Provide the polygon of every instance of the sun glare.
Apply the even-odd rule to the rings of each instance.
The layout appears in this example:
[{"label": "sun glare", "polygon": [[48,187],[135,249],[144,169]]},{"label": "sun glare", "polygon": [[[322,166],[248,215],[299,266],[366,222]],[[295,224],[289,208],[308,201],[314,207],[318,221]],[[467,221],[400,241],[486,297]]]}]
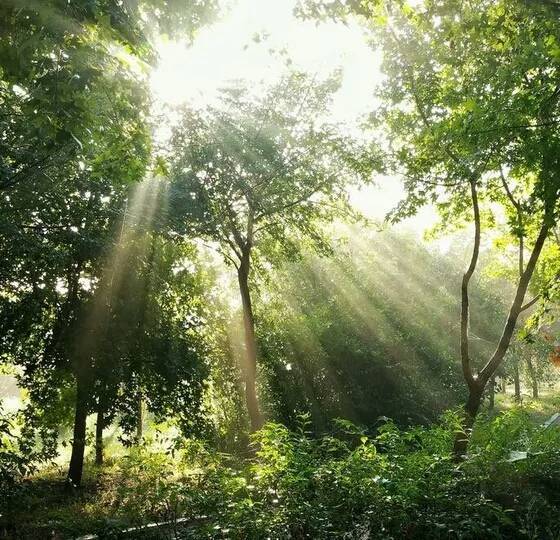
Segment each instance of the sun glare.
[{"label": "sun glare", "polygon": [[[291,67],[324,77],[342,68],[342,83],[331,108],[331,121],[344,123],[359,135],[358,122],[376,107],[375,88],[380,79],[381,55],[370,47],[363,29],[357,24],[330,21],[320,24],[299,19],[292,14],[297,0],[238,0],[219,21],[202,29],[191,44],[173,41],[161,41],[158,45],[159,62],[151,77],[151,86],[157,109],[187,104],[197,107],[203,107],[215,102],[221,89],[231,80],[247,80],[255,87],[272,83]],[[403,196],[403,188],[400,179],[389,177],[378,180],[377,186],[351,191],[350,196],[356,207],[367,216],[381,221]],[[434,214],[431,210],[411,220],[412,227],[421,231],[434,224]],[[165,139],[169,134],[169,125],[165,123],[160,129],[159,139]]]},{"label": "sun glare", "polygon": [[332,22],[318,25],[313,22],[299,20],[293,14],[295,0],[239,0],[221,20],[201,30],[191,45],[169,41],[159,43],[158,48],[160,59],[158,67],[153,74],[151,82],[153,92],[158,102],[174,105],[188,102],[196,106],[202,106],[215,100],[219,89],[232,80],[240,79],[256,83],[270,83],[277,79],[289,66],[325,76],[339,68],[343,68],[343,83],[331,113],[339,120],[349,121],[371,109],[373,92],[379,73],[380,58],[368,45],[361,29],[357,25]]}]

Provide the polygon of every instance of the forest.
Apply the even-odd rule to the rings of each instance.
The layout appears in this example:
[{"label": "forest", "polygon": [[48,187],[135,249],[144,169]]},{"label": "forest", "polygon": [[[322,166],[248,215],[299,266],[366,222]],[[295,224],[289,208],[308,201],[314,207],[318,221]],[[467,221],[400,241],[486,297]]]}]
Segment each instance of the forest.
[{"label": "forest", "polygon": [[560,524],[560,0],[0,0],[0,539],[275,539],[559,540]]}]

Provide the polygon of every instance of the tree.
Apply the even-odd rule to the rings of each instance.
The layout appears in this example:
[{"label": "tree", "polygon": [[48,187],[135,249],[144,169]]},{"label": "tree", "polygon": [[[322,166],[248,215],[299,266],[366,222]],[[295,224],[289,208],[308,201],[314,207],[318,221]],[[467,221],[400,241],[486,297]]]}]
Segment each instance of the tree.
[{"label": "tree", "polygon": [[[81,415],[82,389],[89,387],[83,373],[88,360],[72,354],[72,331],[83,302],[89,295],[89,284],[94,284],[101,271],[100,262],[118,218],[129,175],[143,174],[141,158],[146,155],[146,140],[141,121],[135,126],[138,110],[133,112],[134,105],[130,103],[119,111],[121,116],[104,119],[103,110],[99,108],[99,121],[104,123],[102,137],[93,130],[102,126],[90,124],[92,138],[81,155],[83,160],[66,162],[56,173],[57,183],[51,175],[32,190],[22,183],[11,189],[10,195],[2,200],[2,217],[4,226],[0,232],[0,249],[3,255],[1,267],[1,282],[3,310],[3,329],[2,348],[23,370],[21,383],[30,390],[31,403],[45,405],[57,396],[59,387],[68,383],[68,373],[78,382],[77,421]],[[105,152],[117,154],[119,150],[123,151],[118,166],[102,158]],[[128,123],[130,136],[121,134],[120,122]],[[116,105],[111,107],[111,116],[117,111]],[[120,88],[126,92],[127,85],[123,83]],[[85,430],[85,421],[80,428]]]},{"label": "tree", "polygon": [[[472,223],[474,227],[473,251],[461,287],[461,359],[468,395],[465,407],[465,433],[469,431],[478,412],[485,387],[504,359],[519,316],[532,302],[525,303],[524,298],[546,241],[557,219],[557,204],[560,182],[558,175],[558,110],[560,95],[558,71],[560,25],[557,18],[550,16],[550,10],[531,7],[521,0],[479,1],[467,3],[451,0],[427,0],[413,8],[407,1],[385,2],[380,0],[360,4],[359,9],[343,2],[322,3],[327,11],[335,16],[359,15],[373,30],[373,41],[382,48],[384,55],[383,70],[386,75],[378,93],[383,104],[373,116],[375,124],[390,134],[388,153],[393,159],[393,172],[403,176],[407,197],[391,216],[395,220],[414,214],[418,207],[430,202],[437,204],[446,223]],[[517,236],[526,238],[525,246],[532,248],[516,285],[516,290],[502,334],[493,353],[482,367],[474,367],[470,352],[469,323],[470,317],[469,284],[478,266],[483,227],[493,225],[484,203],[496,189],[514,190],[501,182],[500,171],[508,171],[507,180],[528,186],[519,204],[530,210],[537,226],[535,232],[519,231]],[[454,447],[457,457],[465,452],[469,437],[459,433]]]},{"label": "tree", "polygon": [[223,93],[221,106],[201,110],[185,109],[171,139],[170,156],[170,212],[174,231],[213,242],[226,261],[235,267],[242,304],[245,338],[244,376],[246,401],[252,430],[257,430],[263,422],[256,391],[257,347],[250,281],[251,269],[258,263],[295,255],[299,242],[310,241],[321,250],[327,248],[321,233],[321,223],[349,213],[347,186],[352,177],[369,178],[375,154],[358,155],[361,149],[335,127],[321,120],[321,116],[326,114],[329,101],[338,83],[333,78],[320,82],[295,72],[270,89],[261,97],[254,96],[246,89],[233,87]]},{"label": "tree", "polygon": [[[387,105],[380,115],[386,122],[392,136],[395,163],[404,174],[407,197],[394,215],[401,217],[413,213],[418,206],[429,201],[437,202],[446,219],[466,219],[474,224],[474,239],[472,255],[461,285],[461,361],[469,395],[465,408],[465,431],[471,428],[478,411],[485,386],[503,361],[512,338],[519,315],[533,303],[524,299],[543,247],[556,220],[560,178],[557,174],[559,141],[556,127],[560,93],[557,47],[560,37],[560,24],[539,10],[529,10],[519,1],[488,2],[483,0],[470,4],[443,0],[427,2],[415,10],[405,3],[381,4],[375,9],[382,22],[379,41],[385,53],[384,69],[388,76],[380,94]],[[516,236],[533,245],[526,263],[521,258],[520,275],[502,334],[493,353],[480,368],[473,367],[469,347],[469,284],[478,264],[483,226],[493,222],[485,220],[483,204],[494,190],[501,189],[508,195],[514,191],[511,183],[526,187],[512,203],[516,208],[530,208],[536,226],[534,231],[526,230],[515,220]],[[468,438],[458,435],[455,447],[456,455],[464,454]],[[501,172],[508,169],[508,179]]]},{"label": "tree", "polygon": [[[153,234],[142,231],[135,220],[127,226],[134,229],[123,238],[118,248],[120,260],[118,274],[110,264],[102,282],[84,310],[77,334],[82,337],[80,343],[92,342],[96,344],[92,351],[94,388],[90,395],[89,412],[97,413],[96,446],[101,462],[102,430],[117,417],[128,443],[137,440],[137,430],[144,408],[155,415],[157,420],[175,419],[184,436],[203,433],[205,426],[202,399],[207,374],[206,349],[201,330],[205,310],[201,298],[206,281],[201,272],[187,271],[182,265],[195,260],[194,247],[181,243],[169,242]],[[137,406],[141,396],[143,404],[142,411]]]},{"label": "tree", "polygon": [[216,2],[197,2],[187,9],[178,2],[151,0],[137,3],[53,0],[23,4],[10,0],[0,6],[0,126],[3,134],[0,144],[0,298],[2,305],[2,358],[19,364],[22,369],[21,382],[30,392],[32,406],[26,411],[29,440],[33,440],[33,426],[50,435],[51,444],[57,423],[54,415],[45,414],[73,379],[76,383],[75,436],[70,479],[79,483],[91,378],[91,357],[76,351],[72,333],[82,310],[103,271],[101,265],[120,217],[129,185],[144,179],[150,151],[149,105],[144,62],[154,62],[152,27],[169,33],[183,31],[188,36],[215,11]]},{"label": "tree", "polygon": [[545,383],[554,380],[552,368],[549,357],[553,349],[552,344],[547,341],[541,334],[535,332],[524,336],[522,330],[512,345],[505,360],[505,364],[513,364],[514,374],[514,380],[515,400],[521,401],[521,376],[529,385],[533,399],[539,399],[539,387],[541,383]]}]

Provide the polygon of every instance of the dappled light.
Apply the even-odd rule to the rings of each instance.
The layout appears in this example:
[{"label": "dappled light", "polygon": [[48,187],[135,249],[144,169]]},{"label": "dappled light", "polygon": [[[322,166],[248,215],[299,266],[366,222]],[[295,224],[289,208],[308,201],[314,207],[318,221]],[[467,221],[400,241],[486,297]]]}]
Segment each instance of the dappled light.
[{"label": "dappled light", "polygon": [[0,538],[8,540],[121,538],[269,540],[340,539],[483,540],[557,540],[560,523],[560,0],[195,0],[3,0],[0,7]]}]

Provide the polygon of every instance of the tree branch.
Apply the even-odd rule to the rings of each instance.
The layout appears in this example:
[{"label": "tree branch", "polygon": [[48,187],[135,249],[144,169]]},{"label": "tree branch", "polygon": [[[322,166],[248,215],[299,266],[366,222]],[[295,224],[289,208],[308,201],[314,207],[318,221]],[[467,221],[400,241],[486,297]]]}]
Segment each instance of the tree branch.
[{"label": "tree branch", "polygon": [[560,123],[560,119],[551,119],[553,120],[545,121],[533,124],[524,124],[504,126],[500,126],[489,128],[482,130],[477,130],[470,133],[477,134],[482,134],[496,132],[501,130],[506,131],[511,131],[529,129],[535,129],[541,127],[546,127],[556,125]]},{"label": "tree branch", "polygon": [[531,300],[522,306],[521,307],[519,311],[520,311],[520,313],[528,309],[538,302],[538,301],[541,297],[541,295],[537,295]]},{"label": "tree branch", "polygon": [[488,381],[502,361],[509,346],[517,321],[519,315],[522,309],[522,303],[538,260],[547,237],[551,226],[550,221],[550,211],[546,211],[543,218],[543,222],[534,246],[526,268],[520,278],[514,299],[511,306],[502,334],[495,351],[490,359],[480,372],[479,376],[484,385]]},{"label": "tree branch", "polygon": [[500,164],[500,175],[502,183],[503,186],[510,201],[515,208],[519,211],[520,204],[519,203],[514,197],[510,188],[507,182],[501,166]]},{"label": "tree branch", "polygon": [[472,254],[469,266],[463,276],[461,288],[461,334],[460,343],[462,370],[465,379],[469,388],[476,384],[472,371],[469,352],[469,283],[476,268],[478,261],[480,249],[481,231],[481,224],[479,203],[475,179],[470,179],[472,205],[473,209],[475,230],[474,233],[474,241]]},{"label": "tree branch", "polygon": [[519,231],[518,235],[519,241],[518,264],[519,274],[520,278],[524,271],[524,251],[523,212],[522,207],[519,201],[515,199],[503,173],[502,167],[500,165],[500,175],[503,186],[510,201],[516,210]]}]

